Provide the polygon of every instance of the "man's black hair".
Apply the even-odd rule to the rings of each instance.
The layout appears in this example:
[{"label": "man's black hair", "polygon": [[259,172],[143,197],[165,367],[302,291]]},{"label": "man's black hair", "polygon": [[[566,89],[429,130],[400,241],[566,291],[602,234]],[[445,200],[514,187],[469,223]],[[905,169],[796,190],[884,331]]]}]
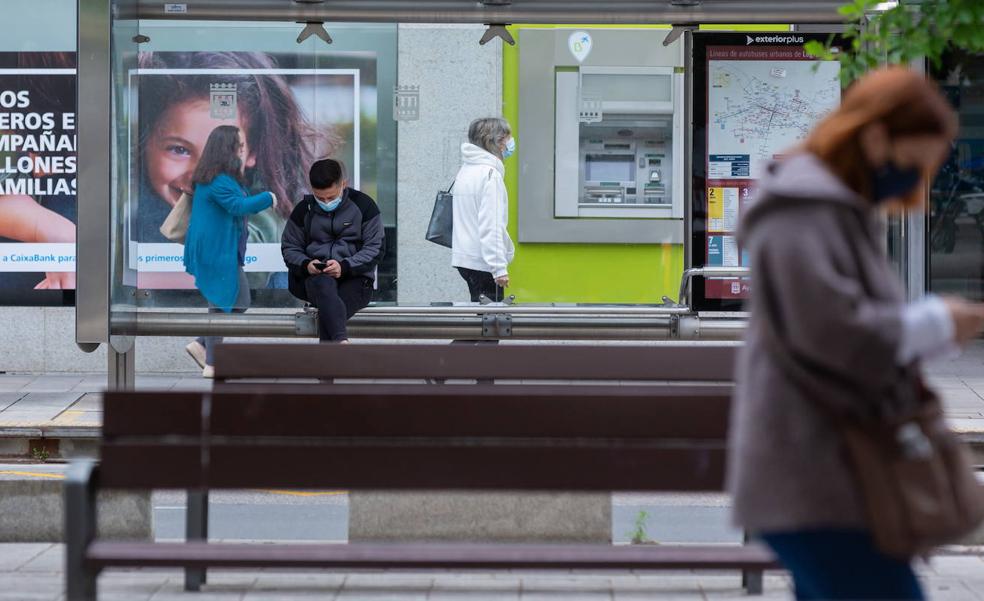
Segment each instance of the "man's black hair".
[{"label": "man's black hair", "polygon": [[344,165],[340,162],[334,159],[326,158],[314,162],[311,167],[309,173],[310,183],[313,189],[323,189],[331,187],[336,184],[345,177],[345,172]]}]

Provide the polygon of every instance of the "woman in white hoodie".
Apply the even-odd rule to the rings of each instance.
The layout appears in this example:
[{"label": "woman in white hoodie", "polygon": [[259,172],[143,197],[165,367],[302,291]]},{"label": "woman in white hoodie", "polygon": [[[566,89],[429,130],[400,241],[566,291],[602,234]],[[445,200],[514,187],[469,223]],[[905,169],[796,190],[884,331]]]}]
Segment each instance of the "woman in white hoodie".
[{"label": "woman in white hoodie", "polygon": [[508,197],[505,186],[503,160],[515,153],[515,143],[508,122],[500,118],[482,118],[471,122],[468,134],[469,142],[461,145],[462,163],[453,187],[453,213],[452,266],[456,267],[467,284],[472,302],[477,302],[482,294],[494,301],[502,300],[504,288],[509,285],[508,265],[514,257],[514,245],[507,232],[508,216]]}]

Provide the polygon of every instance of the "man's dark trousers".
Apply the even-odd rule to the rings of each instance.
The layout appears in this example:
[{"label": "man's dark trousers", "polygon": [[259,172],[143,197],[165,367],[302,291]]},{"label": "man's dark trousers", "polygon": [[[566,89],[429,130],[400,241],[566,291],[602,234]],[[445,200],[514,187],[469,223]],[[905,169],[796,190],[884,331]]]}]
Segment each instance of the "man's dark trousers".
[{"label": "man's dark trousers", "polygon": [[309,276],[305,281],[305,288],[309,302],[315,306],[318,310],[319,338],[321,342],[337,342],[348,339],[346,327],[346,323],[354,314],[368,305],[371,300],[373,285],[372,279],[359,276],[337,279],[325,274]]}]

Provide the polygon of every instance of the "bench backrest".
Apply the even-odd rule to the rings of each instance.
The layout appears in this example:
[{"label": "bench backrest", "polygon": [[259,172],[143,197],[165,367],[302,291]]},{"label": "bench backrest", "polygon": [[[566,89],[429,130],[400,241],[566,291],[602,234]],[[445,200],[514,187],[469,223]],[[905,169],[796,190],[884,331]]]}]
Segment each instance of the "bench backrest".
[{"label": "bench backrest", "polygon": [[336,385],[330,397],[319,394],[107,392],[104,401],[104,434],[100,480],[104,486],[122,488],[229,488],[274,487],[365,489],[507,489],[530,490],[721,490],[729,407],[728,394],[670,386],[425,386]]},{"label": "bench backrest", "polygon": [[647,346],[585,345],[415,345],[235,344],[219,345],[216,351],[215,376],[217,381],[254,378],[419,379],[470,379],[590,381],[662,381],[731,382],[737,347],[732,344],[702,345],[673,343]]}]

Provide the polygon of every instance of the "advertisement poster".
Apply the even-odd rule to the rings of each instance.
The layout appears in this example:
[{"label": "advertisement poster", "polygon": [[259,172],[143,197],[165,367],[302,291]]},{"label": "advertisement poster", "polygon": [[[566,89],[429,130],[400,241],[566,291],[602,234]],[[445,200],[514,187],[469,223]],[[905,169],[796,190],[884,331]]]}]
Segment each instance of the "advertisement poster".
[{"label": "advertisement poster", "polygon": [[75,102],[76,70],[75,54],[63,52],[0,52],[0,293],[75,289],[75,226],[77,219],[76,189],[77,182]]},{"label": "advertisement poster", "polygon": [[[121,249],[125,262],[137,275],[135,284],[142,289],[193,289],[192,279],[184,273],[183,247],[164,238],[158,229],[183,192],[192,190],[191,177],[210,132],[219,125],[236,125],[245,131],[247,150],[245,177],[250,194],[270,189],[279,197],[278,206],[248,218],[246,269],[252,288],[286,288],[286,271],[280,252],[280,235],[292,208],[308,192],[307,171],[313,161],[324,156],[339,159],[346,165],[350,184],[378,199],[376,52],[362,51],[310,55],[251,52],[144,52],[138,56],[138,67],[128,73],[131,124],[129,149],[116,157],[126,165],[129,176],[123,213],[125,241]],[[0,53],[0,295],[46,289],[75,288],[76,160],[76,65],[74,53],[36,52],[32,53]]]},{"label": "advertisement poster", "polygon": [[139,57],[139,68],[130,73],[131,89],[135,89],[138,106],[132,113],[139,115],[135,156],[130,156],[131,196],[129,200],[127,264],[138,273],[137,286],[143,289],[193,288],[192,278],[184,273],[183,246],[167,241],[158,228],[183,192],[194,190],[191,178],[211,130],[221,125],[236,125],[245,132],[247,150],[245,177],[250,194],[271,189],[278,198],[278,206],[249,218],[245,269],[252,288],[286,288],[286,271],[280,251],[280,237],[294,204],[308,193],[307,170],[313,161],[324,156],[339,159],[346,165],[350,185],[376,197],[378,180],[374,146],[367,146],[364,140],[375,140],[376,116],[376,56],[371,52],[319,55],[316,69],[303,65],[311,57],[250,52],[144,52]]},{"label": "advertisement poster", "polygon": [[[755,186],[769,163],[804,139],[816,123],[837,106],[840,100],[839,63],[832,61],[819,62],[804,53],[801,45],[780,46],[758,45],[759,39],[748,36],[747,46],[707,46],[707,110],[706,171],[707,225],[705,238],[706,266],[748,267],[747,254],[740,248],[735,237],[742,213],[746,208]],[[730,277],[705,281],[705,299],[741,299],[748,294],[748,282]]]}]

